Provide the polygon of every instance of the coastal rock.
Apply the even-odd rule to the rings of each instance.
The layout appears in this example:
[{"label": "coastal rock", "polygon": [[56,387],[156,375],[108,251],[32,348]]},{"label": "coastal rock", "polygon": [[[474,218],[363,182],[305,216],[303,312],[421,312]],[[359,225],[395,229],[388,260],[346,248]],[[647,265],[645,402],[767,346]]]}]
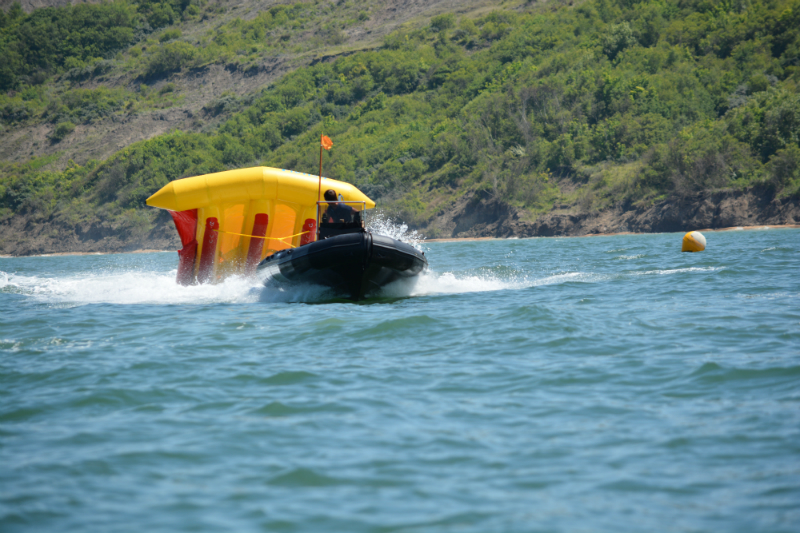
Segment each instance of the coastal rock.
[{"label": "coastal rock", "polygon": [[617,206],[597,211],[580,211],[578,207],[556,206],[553,212],[540,215],[533,221],[523,221],[524,212],[498,199],[479,193],[463,199],[449,212],[442,212],[427,225],[417,228],[423,232],[429,231],[437,237],[451,238],[504,237],[571,236],[626,232],[644,233],[657,232],[677,232],[695,229],[719,229],[728,227],[762,225],[789,225],[800,224],[800,203],[797,198],[774,198],[770,190],[752,188],[744,190],[728,190],[700,192],[689,196],[673,197],[648,206]]}]

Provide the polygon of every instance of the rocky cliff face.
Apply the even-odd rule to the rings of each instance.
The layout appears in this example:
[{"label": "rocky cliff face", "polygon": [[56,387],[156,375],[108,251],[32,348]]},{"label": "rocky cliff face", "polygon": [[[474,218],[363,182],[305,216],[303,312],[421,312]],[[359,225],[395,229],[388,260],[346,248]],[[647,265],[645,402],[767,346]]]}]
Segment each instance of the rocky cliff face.
[{"label": "rocky cliff face", "polygon": [[691,196],[676,197],[645,207],[620,206],[598,211],[582,212],[575,208],[555,208],[552,212],[541,215],[532,222],[524,222],[520,211],[504,202],[485,195],[476,195],[464,199],[450,212],[441,214],[421,230],[435,229],[438,236],[458,238],[473,237],[502,237],[573,236],[623,232],[647,233],[652,232],[676,232],[700,229],[715,229],[739,226],[800,224],[800,201],[796,198],[777,199],[770,190],[746,189],[695,193]]},{"label": "rocky cliff face", "polygon": [[152,210],[150,219],[143,217],[139,225],[116,221],[97,223],[71,225],[55,218],[44,220],[38,219],[35,214],[16,215],[0,223],[0,254],[5,255],[19,256],[62,253],[105,253],[126,252],[142,250],[178,250],[181,246],[180,240],[168,212],[160,210]]}]

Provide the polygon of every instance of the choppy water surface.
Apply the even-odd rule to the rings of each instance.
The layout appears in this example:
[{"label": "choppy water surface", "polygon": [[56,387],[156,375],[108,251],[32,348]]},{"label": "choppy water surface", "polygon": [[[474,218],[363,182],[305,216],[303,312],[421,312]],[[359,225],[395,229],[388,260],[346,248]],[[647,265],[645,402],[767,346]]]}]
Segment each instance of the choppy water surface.
[{"label": "choppy water surface", "polygon": [[240,278],[217,286],[181,287],[174,284],[177,253],[0,259],[0,531],[142,532],[149,531],[502,532],[575,531],[800,531],[800,230],[707,233],[708,251],[681,255],[678,234],[439,243],[424,245],[433,270],[413,285],[396,285],[368,303],[346,304],[311,286],[280,291]]}]

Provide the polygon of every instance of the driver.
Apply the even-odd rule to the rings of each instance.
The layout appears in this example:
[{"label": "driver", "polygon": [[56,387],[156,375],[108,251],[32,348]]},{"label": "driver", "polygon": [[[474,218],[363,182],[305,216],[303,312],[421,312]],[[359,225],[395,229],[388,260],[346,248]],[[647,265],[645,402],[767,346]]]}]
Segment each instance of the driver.
[{"label": "driver", "polygon": [[337,194],[335,190],[331,189],[324,192],[324,199],[328,202],[328,206],[322,217],[322,223],[340,223],[361,222],[360,212],[349,206],[343,203],[339,203]]}]

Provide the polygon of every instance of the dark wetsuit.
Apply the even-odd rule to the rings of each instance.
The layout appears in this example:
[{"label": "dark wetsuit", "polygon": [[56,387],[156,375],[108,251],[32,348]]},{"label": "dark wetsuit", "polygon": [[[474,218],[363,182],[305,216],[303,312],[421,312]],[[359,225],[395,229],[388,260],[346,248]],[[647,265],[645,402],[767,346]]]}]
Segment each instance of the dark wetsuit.
[{"label": "dark wetsuit", "polygon": [[331,203],[323,214],[322,221],[324,223],[338,223],[343,220],[345,223],[360,222],[361,219],[360,212],[345,204],[341,204]]}]

